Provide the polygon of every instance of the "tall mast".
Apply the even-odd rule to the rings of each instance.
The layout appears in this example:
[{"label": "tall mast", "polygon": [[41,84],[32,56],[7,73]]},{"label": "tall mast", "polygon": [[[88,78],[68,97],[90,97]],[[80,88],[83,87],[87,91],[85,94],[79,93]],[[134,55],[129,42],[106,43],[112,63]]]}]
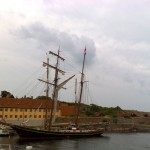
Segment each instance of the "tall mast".
[{"label": "tall mast", "polygon": [[[59,84],[58,83],[58,75],[60,72],[63,76],[65,72],[62,70],[61,70],[58,68],[59,64],[59,60],[60,60],[64,61],[65,59],[60,56],[59,53],[60,52],[58,49],[58,54],[52,53],[54,52],[49,51],[49,54],[56,56],[57,58],[56,66],[53,66],[49,64],[49,59],[47,54],[47,62],[43,62],[43,66],[47,66],[47,77],[46,81],[41,79],[38,79],[38,80],[43,82],[46,83],[47,86],[46,91],[46,95],[48,98],[49,94],[49,84],[53,86],[54,87],[53,90],[52,100],[51,107],[50,117],[48,120],[47,115],[47,106],[46,104],[45,123],[45,128],[46,130],[48,126],[49,131],[51,127],[53,122],[55,121],[56,114],[57,108],[58,91],[63,88],[64,85],[76,75],[74,75],[72,76],[66,80]],[[50,67],[55,70],[54,83],[50,83],[49,80],[49,67]]]},{"label": "tall mast", "polygon": [[[46,83],[46,90],[45,88],[46,95],[46,99],[50,98],[49,97],[49,58],[48,53],[46,53],[47,57],[47,63],[43,62],[43,66],[45,67],[46,65],[46,81],[39,79],[38,80],[43,82]],[[47,102],[45,105],[46,109],[45,110],[45,117],[44,128],[47,129],[48,123],[48,115]]]},{"label": "tall mast", "polygon": [[[75,76],[76,75],[74,75],[62,82],[63,83],[58,84],[58,74],[60,71],[63,75],[64,73],[62,70],[58,69],[59,62],[59,58],[60,59],[64,61],[64,58],[60,57],[59,52],[60,52],[58,49],[58,54],[56,55],[55,53],[55,56],[57,56],[57,61],[55,69],[54,85],[54,89],[52,99],[52,106],[50,118],[49,123],[49,130],[50,130],[52,125],[55,121],[56,116],[57,106],[58,93],[60,89],[62,89],[65,84]],[[54,53],[50,52],[50,53],[54,55]]]},{"label": "tall mast", "polygon": [[77,103],[77,94],[76,96],[77,90],[77,77],[75,80],[75,103]]},{"label": "tall mast", "polygon": [[77,114],[75,122],[76,128],[78,125],[78,121],[80,110],[81,98],[82,100],[83,87],[84,73],[84,68],[85,60],[86,52],[86,48],[85,46],[84,55],[82,69],[81,77],[81,81],[80,85],[81,83],[80,95],[77,107]]},{"label": "tall mast", "polygon": [[[47,85],[46,92],[46,96],[48,99],[49,95],[49,83],[48,85],[49,81],[49,66],[47,65],[47,81],[46,85]],[[46,52],[47,56],[47,64],[50,64],[49,63],[49,58],[47,53]]]},{"label": "tall mast", "polygon": [[[49,51],[49,54],[51,54],[57,57],[57,62],[56,67],[49,64],[49,58],[47,53],[47,62],[43,62],[43,66],[44,66],[48,67],[46,68],[47,72],[46,76],[46,80],[38,79],[40,81],[46,83],[46,91],[45,89],[46,93],[46,96],[48,99],[49,95],[49,84],[53,86],[54,86],[54,91],[52,97],[52,104],[51,113],[51,117],[53,116],[54,102],[55,104],[54,100],[55,102],[57,98],[56,95],[56,93],[55,92],[57,87],[58,73],[59,72],[63,74],[65,73],[65,72],[59,69],[58,68],[59,59],[63,60],[64,62],[64,58],[63,58],[59,56],[59,52],[58,50],[58,54],[52,53],[54,52]],[[54,84],[49,82],[49,67],[50,67],[55,70],[55,75]],[[48,110],[47,109],[47,104],[46,104],[45,119],[45,128],[46,130],[48,126],[49,129],[48,111],[47,113]]]},{"label": "tall mast", "polygon": [[57,91],[58,79],[58,71],[59,57],[59,49],[58,52],[57,60],[55,73],[54,84],[54,88],[52,100],[54,100],[52,102],[52,106],[50,119],[49,124],[49,130],[50,130],[52,123],[52,119],[53,115],[56,115],[52,113],[54,112],[54,110],[55,102],[58,95],[55,94],[57,94],[56,89]]}]

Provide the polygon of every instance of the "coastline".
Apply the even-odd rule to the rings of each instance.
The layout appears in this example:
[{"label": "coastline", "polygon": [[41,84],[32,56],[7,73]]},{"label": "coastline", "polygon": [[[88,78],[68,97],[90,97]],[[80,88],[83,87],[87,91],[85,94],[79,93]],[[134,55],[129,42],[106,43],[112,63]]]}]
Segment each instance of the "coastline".
[{"label": "coastline", "polygon": [[[80,126],[87,128],[102,128],[104,129],[104,133],[125,133],[142,132],[149,132],[150,134],[150,117],[145,118],[143,117],[127,118],[119,117],[115,118],[111,117],[79,117],[79,122]],[[75,120],[75,118],[73,117],[58,117],[56,120],[56,124],[54,124],[54,128],[56,126],[64,126],[73,125]],[[31,126],[29,123],[28,126],[30,127],[37,128],[41,128],[38,126]],[[10,129],[9,126],[8,129]]]},{"label": "coastline", "polygon": [[[150,117],[143,117],[127,118],[119,117],[115,118],[111,117],[80,117],[79,120],[80,124],[84,126],[88,126],[89,124],[95,128],[104,128],[104,131],[110,133],[127,132],[150,132]],[[74,120],[74,118],[72,117],[59,117],[61,118],[57,118],[56,121],[58,123],[68,123],[73,124]]]}]

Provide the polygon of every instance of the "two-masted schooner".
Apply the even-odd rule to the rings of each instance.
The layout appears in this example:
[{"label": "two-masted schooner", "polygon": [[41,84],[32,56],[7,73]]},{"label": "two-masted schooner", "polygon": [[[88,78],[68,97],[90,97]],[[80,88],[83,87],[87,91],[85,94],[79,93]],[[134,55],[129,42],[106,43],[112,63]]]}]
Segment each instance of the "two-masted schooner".
[{"label": "two-masted schooner", "polygon": [[[77,105],[77,112],[74,125],[72,128],[53,128],[52,126],[55,120],[57,104],[57,100],[59,91],[68,81],[74,77],[74,75],[70,77],[70,78],[59,84],[58,81],[58,77],[59,73],[65,74],[63,73],[66,73],[58,68],[59,60],[65,61],[63,60],[65,59],[61,57],[59,53],[60,53],[59,49],[57,54],[50,51],[49,54],[56,56],[57,60],[56,66],[54,66],[50,65],[48,56],[47,58],[47,62],[43,62],[44,66],[47,66],[47,78],[46,80],[38,79],[41,81],[46,83],[47,84],[46,95],[48,98],[49,94],[49,84],[51,84],[54,88],[53,87],[52,101],[52,105],[50,118],[45,117],[45,123],[44,128],[39,129],[35,129],[27,126],[16,125],[8,123],[0,122],[0,124],[6,125],[11,127],[14,131],[15,130],[18,135],[23,138],[53,138],[78,137],[86,137],[99,136],[103,134],[103,130],[102,128],[94,129],[88,129],[80,128],[78,122],[78,120],[80,112],[80,106],[82,97],[84,78],[84,66],[86,53],[86,49],[85,47],[84,54],[83,63],[81,75],[81,83],[80,81],[81,86],[79,95],[79,99]],[[49,83],[49,67],[53,68],[55,70],[54,83]]]}]

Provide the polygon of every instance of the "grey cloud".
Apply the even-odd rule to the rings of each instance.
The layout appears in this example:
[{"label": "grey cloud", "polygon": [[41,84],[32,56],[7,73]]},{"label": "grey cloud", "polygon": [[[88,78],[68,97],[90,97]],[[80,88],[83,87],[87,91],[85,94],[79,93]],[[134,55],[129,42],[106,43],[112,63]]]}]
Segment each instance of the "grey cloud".
[{"label": "grey cloud", "polygon": [[[149,59],[150,53],[149,48],[150,50],[150,46],[148,43],[140,42],[135,43],[115,40],[111,40],[111,42],[108,40],[103,41],[105,40],[100,41],[100,39],[98,44],[103,45],[101,48],[101,52],[99,55],[98,60],[97,60],[99,64],[98,69],[99,67],[100,76],[104,78],[109,77],[105,80],[110,80],[110,83],[115,85],[120,84],[122,87],[126,85],[130,88],[137,89],[138,93],[139,92],[145,93],[149,95],[150,84],[149,74],[150,76],[150,66]],[[114,77],[117,81],[113,83]]]},{"label": "grey cloud", "polygon": [[[56,4],[54,8],[51,4],[47,6],[47,11],[52,14],[55,10],[55,14],[57,18],[57,14],[61,14],[62,21],[63,20],[72,21],[73,23],[82,28],[82,30],[87,29],[91,26],[93,30],[115,39],[120,40],[132,41],[134,42],[145,41],[149,42],[150,38],[149,37],[150,31],[148,30],[150,21],[149,15],[150,13],[149,5],[150,3],[148,0],[143,1],[139,0],[133,1],[128,0],[124,1],[117,0],[106,2],[102,0],[98,1],[94,1],[93,3],[89,1],[81,3],[78,6],[78,1],[73,2],[71,1],[67,3],[63,2],[57,2],[57,6]],[[84,25],[83,27],[81,26]]]},{"label": "grey cloud", "polygon": [[86,46],[88,52],[87,59],[88,60],[87,62],[88,64],[92,64],[95,56],[95,44],[93,40],[89,38],[85,37],[78,37],[77,35],[73,35],[65,32],[61,32],[55,29],[49,28],[40,23],[36,22],[37,23],[31,24],[28,26],[21,26],[19,30],[11,31],[11,33],[17,37],[22,39],[25,40],[29,40],[34,41],[36,42],[39,49],[47,49],[50,47],[57,47],[61,46],[61,48],[68,52],[77,64],[82,62],[82,56],[85,46]]},{"label": "grey cloud", "polygon": [[[16,13],[20,17],[12,17],[0,14],[3,34],[1,34],[1,49],[7,48],[8,55],[1,55],[1,59],[4,63],[4,58],[8,58],[8,56],[12,56],[14,66],[19,64],[22,68],[32,66],[40,66],[36,63],[43,60],[43,53],[49,50],[56,51],[60,45],[61,50],[68,55],[63,57],[71,60],[71,61],[76,63],[76,67],[81,66],[84,48],[87,47],[87,54],[86,61],[91,65],[88,78],[90,78],[90,82],[96,83],[97,87],[92,89],[94,94],[99,101],[98,104],[109,105],[124,105],[128,104],[131,108],[135,109],[135,103],[138,104],[141,99],[149,102],[150,84],[150,60],[149,62],[150,54],[150,46],[149,42],[150,38],[149,34],[150,34],[149,28],[150,18],[149,16],[150,12],[149,6],[150,2],[149,0],[122,0],[124,1],[116,0],[110,0],[78,1],[80,0],[73,1],[45,0],[42,2],[46,5],[39,7],[41,11],[32,16],[25,13],[21,14]],[[11,27],[12,30],[8,37],[3,40],[7,32]],[[6,68],[2,62],[1,64],[1,68]],[[7,24],[12,19],[12,23]],[[11,75],[13,73],[7,73],[7,75]],[[8,39],[12,41],[10,44]],[[6,23],[6,18],[9,20]],[[9,87],[10,89],[10,83],[8,82]],[[143,105],[145,102],[141,101]],[[14,24],[15,26],[15,32],[14,29]],[[3,73],[7,71],[6,69]],[[141,107],[140,109],[145,109]]]}]

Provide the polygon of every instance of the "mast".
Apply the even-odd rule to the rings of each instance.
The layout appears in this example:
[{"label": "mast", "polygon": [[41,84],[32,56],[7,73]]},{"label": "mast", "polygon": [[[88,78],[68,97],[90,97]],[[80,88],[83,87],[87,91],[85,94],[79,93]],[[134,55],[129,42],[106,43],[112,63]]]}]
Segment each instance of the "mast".
[{"label": "mast", "polygon": [[[48,100],[49,94],[49,84],[53,86],[54,86],[54,91],[52,97],[52,101],[51,116],[52,119],[53,115],[53,111],[55,102],[56,103],[55,101],[57,100],[56,91],[58,80],[58,72],[62,73],[63,75],[65,72],[59,69],[58,70],[59,59],[63,60],[64,62],[64,58],[60,57],[59,55],[59,51],[58,49],[58,54],[52,53],[54,52],[49,51],[49,54],[51,54],[57,57],[57,62],[56,67],[49,64],[49,58],[47,53],[47,62],[43,62],[43,66],[44,66],[48,67],[45,69],[47,70],[46,77],[46,81],[41,79],[37,79],[40,81],[46,83],[46,91],[45,89],[46,93],[46,97]],[[54,84],[49,82],[49,67],[50,67],[55,70],[55,75]],[[50,121],[48,121],[48,111],[47,104],[46,104],[45,119],[45,128],[46,130],[48,126],[49,129],[50,124],[49,126],[50,122],[49,124]]]},{"label": "mast", "polygon": [[[49,97],[49,58],[48,53],[46,53],[47,57],[47,63],[43,62],[43,66],[45,67],[46,65],[46,81],[45,81],[41,79],[37,79],[40,81],[46,83],[46,90],[45,88],[46,95],[46,99],[50,98]],[[47,116],[48,116],[47,102],[45,105],[46,109],[45,110],[45,117],[44,128],[47,129],[48,123],[47,119],[48,120]]]},{"label": "mast", "polygon": [[[48,53],[46,53],[47,57],[47,63],[48,65],[46,65],[47,67],[46,68],[47,72],[46,85],[46,99],[50,98],[49,97],[49,68],[48,64],[49,66],[49,58]],[[45,113],[45,119],[44,128],[47,129],[48,123],[47,119],[48,121],[48,108],[47,107],[48,105],[46,101],[45,106],[46,106]]]},{"label": "mast", "polygon": [[75,126],[78,127],[78,121],[80,110],[80,106],[82,97],[83,89],[84,75],[84,68],[85,60],[86,52],[86,48],[85,46],[84,53],[83,63],[82,67],[81,80],[80,85],[81,83],[80,95],[79,100],[77,106],[77,114],[75,122]]},{"label": "mast", "polygon": [[[49,83],[48,85],[49,81],[49,66],[47,65],[47,81],[46,85],[47,85],[46,92],[46,96],[48,99],[49,95]],[[47,64],[50,64],[49,63],[49,58],[47,53],[46,52],[47,56]]]},{"label": "mast", "polygon": [[75,80],[75,103],[77,103],[77,94],[76,96],[77,90],[77,77]]},{"label": "mast", "polygon": [[[55,116],[54,111],[56,103],[56,99],[58,96],[57,92],[56,89],[57,91],[58,79],[58,71],[59,57],[59,49],[58,51],[57,60],[55,74],[54,83],[54,87],[52,101],[52,106],[50,118],[49,123],[49,130],[50,130],[52,123],[52,118],[54,114]],[[53,52],[52,54],[56,56]],[[62,60],[64,60],[63,58]]]},{"label": "mast", "polygon": [[[49,59],[47,54],[47,62],[43,62],[43,66],[47,66],[47,80],[45,81],[41,79],[38,79],[38,80],[43,82],[46,83],[47,86],[46,91],[46,96],[49,96],[49,84],[53,86],[54,87],[53,89],[52,100],[51,107],[50,116],[49,120],[47,116],[48,115],[47,110],[47,106],[46,104],[45,123],[45,129],[47,129],[48,127],[49,131],[52,125],[52,123],[54,123],[56,116],[57,109],[57,105],[58,93],[60,89],[64,88],[63,86],[70,80],[76,75],[74,75],[72,76],[66,80],[59,84],[58,83],[59,78],[58,77],[58,76],[60,72],[63,76],[65,72],[64,71],[59,69],[58,66],[59,68],[59,60],[65,61],[63,60],[66,60],[59,55],[60,51],[61,50],[58,50],[58,54],[52,53],[54,52],[49,51],[49,54],[53,55],[57,57],[56,64],[56,66],[53,66],[49,64]],[[54,83],[50,83],[49,80],[49,67],[50,67],[55,70]]]},{"label": "mast", "polygon": [[44,62],[43,63],[44,68],[46,65],[46,71],[47,69],[46,74],[46,81],[45,81],[41,79],[37,79],[40,81],[46,83],[46,89],[45,90],[46,94],[46,98],[50,97],[49,96],[49,83],[50,85],[49,80],[49,67],[50,67],[48,54],[46,52],[47,58],[47,62],[48,63]]},{"label": "mast", "polygon": [[[53,99],[52,97],[53,102],[52,100],[52,105],[51,114],[49,122],[49,130],[50,130],[53,123],[55,122],[57,109],[57,105],[58,101],[57,102],[58,96],[58,94],[59,90],[63,88],[64,89],[66,88],[62,87],[70,80],[75,76],[76,75],[74,75],[62,82],[63,83],[58,84],[58,78],[59,80],[58,75],[58,74],[60,71],[63,75],[65,72],[59,69],[58,70],[59,60],[60,59],[64,61],[64,58],[60,57],[59,52],[60,52],[58,49],[58,54],[56,55],[57,57],[57,61],[55,69],[55,73],[54,84]],[[50,52],[53,54],[55,53]]]}]

